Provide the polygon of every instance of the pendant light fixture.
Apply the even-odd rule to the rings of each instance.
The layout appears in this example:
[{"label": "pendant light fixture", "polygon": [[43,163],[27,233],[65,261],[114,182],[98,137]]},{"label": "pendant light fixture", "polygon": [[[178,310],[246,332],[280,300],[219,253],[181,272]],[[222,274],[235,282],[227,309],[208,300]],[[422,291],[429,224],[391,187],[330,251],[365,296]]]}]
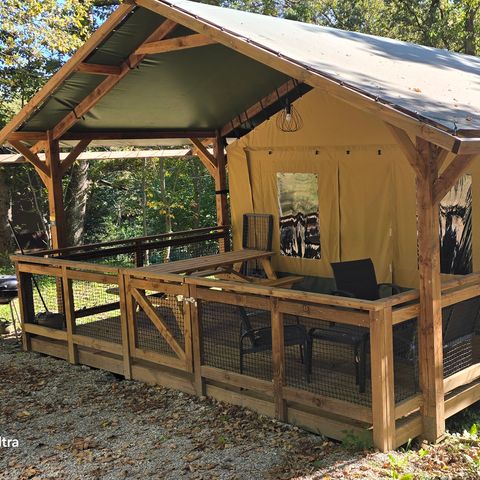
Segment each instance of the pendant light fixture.
[{"label": "pendant light fixture", "polygon": [[284,132],[295,132],[299,130],[303,127],[303,121],[299,113],[295,107],[291,103],[289,98],[287,97],[285,101],[285,106],[282,110],[278,115],[276,124],[279,129]]}]

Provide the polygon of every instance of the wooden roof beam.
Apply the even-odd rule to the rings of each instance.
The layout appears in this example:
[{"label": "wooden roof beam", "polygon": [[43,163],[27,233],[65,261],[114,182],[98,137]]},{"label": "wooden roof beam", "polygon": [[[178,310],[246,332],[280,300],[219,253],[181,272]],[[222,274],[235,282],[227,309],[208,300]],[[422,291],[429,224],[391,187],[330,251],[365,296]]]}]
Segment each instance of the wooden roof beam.
[{"label": "wooden roof beam", "polygon": [[268,107],[293,90],[294,90],[297,84],[294,80],[289,80],[274,91],[261,99],[261,100],[257,102],[240,115],[233,119],[221,128],[221,136],[225,136],[237,128],[243,123],[250,118],[252,118],[260,113],[264,109]]},{"label": "wooden roof beam", "polygon": [[218,43],[210,37],[202,34],[193,34],[190,35],[152,42],[145,43],[138,48],[134,53],[141,55],[165,53],[204,46]]},{"label": "wooden roof beam", "polygon": [[121,74],[121,66],[113,65],[92,64],[88,63],[81,63],[77,66],[76,71],[79,72],[103,75],[111,75],[113,76]]},{"label": "wooden roof beam", "polygon": [[192,137],[199,138],[211,138],[216,132],[209,130],[150,130],[138,130],[136,131],[120,131],[104,132],[100,131],[68,132],[62,135],[61,140],[80,140],[84,139],[97,140],[118,140],[151,139],[172,139],[179,138],[187,139]]},{"label": "wooden roof beam", "polygon": [[111,33],[111,32],[135,7],[134,2],[121,4],[110,16],[92,35],[46,84],[25,106],[0,132],[0,144],[4,143],[5,139],[13,132],[18,129],[35,110],[39,105],[43,104],[46,100],[63,82],[68,76],[74,72],[79,63],[86,59],[90,53],[94,51]]},{"label": "wooden roof beam", "polygon": [[191,141],[195,148],[193,149],[194,153],[197,153],[201,161],[207,169],[212,176],[215,176],[217,168],[217,161],[215,157],[210,153],[202,142],[197,138],[190,138]]},{"label": "wooden roof beam", "polygon": [[16,150],[28,161],[33,165],[44,183],[46,182],[46,178],[50,177],[50,171],[46,163],[46,162],[41,161],[37,154],[32,152],[26,145],[19,141],[15,140],[10,140],[9,142],[12,146]]},{"label": "wooden roof beam", "polygon": [[[126,61],[121,64],[120,69],[120,75],[108,75],[104,81],[102,82],[53,128],[52,133],[52,140],[58,139],[66,132],[82,117],[90,110],[109,92],[133,69],[139,65],[146,55],[134,53],[130,55]],[[144,43],[158,40],[164,37],[169,33],[177,26],[176,22],[167,19],[146,39]]]}]

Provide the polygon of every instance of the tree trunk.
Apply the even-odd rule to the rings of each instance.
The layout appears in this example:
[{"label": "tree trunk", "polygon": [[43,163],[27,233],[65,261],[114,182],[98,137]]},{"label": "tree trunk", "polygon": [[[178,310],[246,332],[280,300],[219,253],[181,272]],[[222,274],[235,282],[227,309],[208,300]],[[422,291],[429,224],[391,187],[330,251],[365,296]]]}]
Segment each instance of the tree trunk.
[{"label": "tree trunk", "polygon": [[465,34],[464,49],[464,53],[471,55],[476,55],[475,40],[475,25],[476,9],[472,7],[468,7],[465,16]]},{"label": "tree trunk", "polygon": [[7,220],[10,208],[10,183],[8,178],[8,174],[5,167],[0,167],[0,264],[5,265],[9,264],[8,255],[11,250],[11,236]]},{"label": "tree trunk", "polygon": [[[166,187],[165,162],[163,158],[159,158],[159,179],[160,195],[162,204],[164,208],[165,214],[165,233],[172,233],[172,224],[170,202],[167,196]],[[167,247],[165,257],[165,261],[169,261],[171,254],[171,247]]]},{"label": "tree trunk", "polygon": [[86,160],[78,160],[72,168],[70,180],[65,195],[67,230],[67,244],[70,246],[81,245],[84,234],[86,208],[90,187],[88,179],[89,162]]}]

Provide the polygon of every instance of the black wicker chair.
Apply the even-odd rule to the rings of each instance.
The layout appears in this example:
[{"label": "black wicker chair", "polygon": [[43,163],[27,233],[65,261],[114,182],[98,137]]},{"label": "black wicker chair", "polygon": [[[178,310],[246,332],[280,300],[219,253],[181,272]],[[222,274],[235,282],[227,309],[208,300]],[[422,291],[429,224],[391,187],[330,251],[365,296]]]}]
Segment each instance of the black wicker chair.
[{"label": "black wicker chair", "polygon": [[[272,331],[271,327],[253,328],[250,321],[251,316],[244,307],[239,307],[241,318],[240,340],[239,344],[240,350],[240,373],[244,373],[244,355],[254,353],[258,353],[272,350]],[[307,381],[309,381],[309,370],[307,362],[304,362],[304,356],[303,352],[308,352],[312,349],[309,347],[310,338],[305,327],[299,324],[284,325],[284,346],[299,346],[301,362],[304,363],[304,370]],[[258,317],[258,313],[253,314]]]},{"label": "black wicker chair", "polygon": [[[337,290],[332,291],[334,295],[371,300],[376,300],[380,298],[380,287],[385,286],[390,287],[393,293],[400,293],[399,287],[392,284],[378,284],[376,277],[373,263],[371,259],[364,259],[351,261],[331,263]],[[310,374],[312,367],[312,350],[313,340],[319,340],[349,345],[353,347],[356,380],[360,393],[365,393],[366,373],[366,354],[369,337],[369,330],[365,328],[347,325],[340,325],[333,322],[328,326],[311,328],[308,333],[310,339],[307,357],[307,366]]]}]

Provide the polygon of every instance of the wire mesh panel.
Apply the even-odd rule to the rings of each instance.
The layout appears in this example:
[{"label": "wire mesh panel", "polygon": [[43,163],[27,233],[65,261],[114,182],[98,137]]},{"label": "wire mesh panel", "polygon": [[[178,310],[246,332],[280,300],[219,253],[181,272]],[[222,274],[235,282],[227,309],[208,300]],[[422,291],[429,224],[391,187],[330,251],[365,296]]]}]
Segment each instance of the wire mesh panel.
[{"label": "wire mesh panel", "polygon": [[[155,321],[140,306],[136,306],[134,319],[136,340],[136,347],[142,349],[151,351],[174,357],[176,355],[171,345],[166,339],[161,330],[168,332],[167,337],[170,333],[174,340],[182,350],[185,350],[184,328],[185,324],[185,317],[183,296],[179,294],[168,294],[149,291],[145,291],[144,294],[149,303],[153,306],[155,317]],[[160,329],[156,326],[160,321]]]},{"label": "wire mesh panel", "polygon": [[121,316],[119,298],[119,289],[116,283],[108,284],[90,281],[78,280],[72,280],[73,299],[75,312],[75,333],[97,339],[120,344],[122,343],[121,326]]},{"label": "wire mesh panel", "polygon": [[368,406],[371,404],[370,359],[368,351],[368,329],[303,317],[284,315],[284,325],[300,324],[305,327],[311,341],[311,352],[306,352],[303,360],[311,365],[308,377],[304,365],[299,347],[285,347],[285,370],[287,386],[308,391],[320,395]]},{"label": "wire mesh panel", "polygon": [[474,356],[474,352],[473,337],[465,337],[444,346],[443,352],[444,356],[444,378],[448,377],[460,371],[469,367],[475,363]]},{"label": "wire mesh panel", "polygon": [[54,313],[61,313],[63,310],[63,302],[62,281],[58,277],[33,274],[31,279],[32,283],[33,300],[35,317],[36,316],[41,313],[48,311]]},{"label": "wire mesh panel", "polygon": [[418,349],[418,320],[415,318],[393,326],[394,373],[395,402],[399,402],[419,392],[419,372]]},{"label": "wire mesh panel", "polygon": [[248,308],[211,301],[200,301],[199,306],[199,317],[202,330],[203,354],[204,365],[243,374],[270,381],[272,377],[272,355],[271,316],[269,311],[265,310]]}]

